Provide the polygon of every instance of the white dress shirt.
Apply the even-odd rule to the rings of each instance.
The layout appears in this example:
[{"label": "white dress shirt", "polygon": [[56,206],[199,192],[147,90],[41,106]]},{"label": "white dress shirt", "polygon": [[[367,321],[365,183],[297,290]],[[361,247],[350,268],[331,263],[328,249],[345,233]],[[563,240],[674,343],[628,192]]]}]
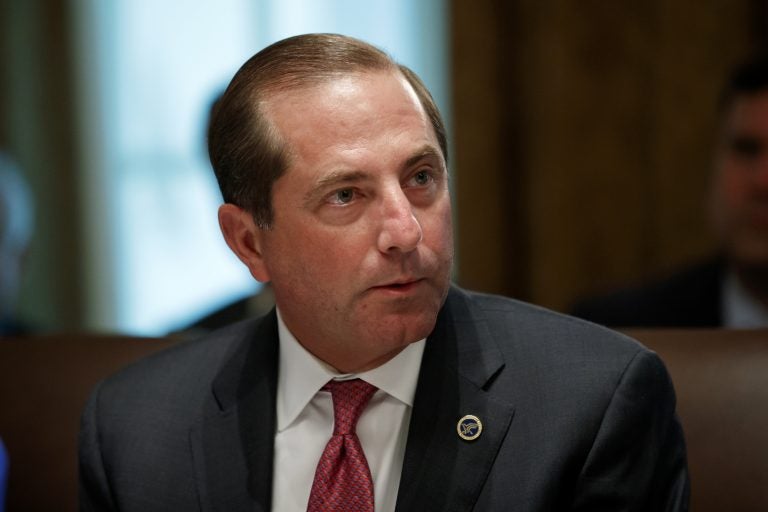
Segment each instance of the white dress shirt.
[{"label": "white dress shirt", "polygon": [[277,398],[277,425],[274,449],[272,508],[274,512],[305,512],[311,489],[317,464],[333,431],[333,406],[330,392],[319,390],[331,379],[361,378],[378,388],[360,417],[356,430],[372,474],[376,512],[393,512],[395,508],[411,413],[425,341],[412,343],[391,360],[376,368],[359,374],[340,374],[308,352],[287,329],[278,311],[278,324],[280,349]]},{"label": "white dress shirt", "polygon": [[734,272],[728,272],[723,283],[723,291],[721,307],[724,327],[735,329],[752,329],[768,327],[768,310],[756,299],[750,293],[742,284]]}]

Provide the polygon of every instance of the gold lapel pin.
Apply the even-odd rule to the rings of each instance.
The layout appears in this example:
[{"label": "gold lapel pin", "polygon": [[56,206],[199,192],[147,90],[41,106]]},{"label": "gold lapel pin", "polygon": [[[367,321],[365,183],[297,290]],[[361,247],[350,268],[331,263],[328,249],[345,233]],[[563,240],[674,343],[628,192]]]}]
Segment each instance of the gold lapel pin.
[{"label": "gold lapel pin", "polygon": [[473,415],[464,415],[459,421],[457,425],[457,432],[460,438],[467,441],[474,441],[479,437],[482,431],[482,423],[478,417]]}]

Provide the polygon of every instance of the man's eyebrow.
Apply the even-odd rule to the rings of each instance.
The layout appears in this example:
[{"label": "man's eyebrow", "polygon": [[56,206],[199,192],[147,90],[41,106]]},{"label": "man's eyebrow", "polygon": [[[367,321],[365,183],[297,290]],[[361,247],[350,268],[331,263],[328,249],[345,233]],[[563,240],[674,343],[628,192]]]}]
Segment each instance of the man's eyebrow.
[{"label": "man's eyebrow", "polygon": [[441,155],[440,151],[431,145],[427,145],[429,144],[423,146],[405,161],[404,167],[409,167],[417,163],[421,160],[428,158],[435,158],[440,159]]}]

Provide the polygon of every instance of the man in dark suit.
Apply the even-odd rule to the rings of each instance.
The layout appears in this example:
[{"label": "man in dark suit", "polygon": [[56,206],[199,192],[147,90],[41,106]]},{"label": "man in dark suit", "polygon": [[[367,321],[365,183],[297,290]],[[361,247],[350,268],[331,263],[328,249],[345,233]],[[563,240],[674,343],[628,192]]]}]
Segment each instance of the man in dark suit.
[{"label": "man in dark suit", "polygon": [[768,56],[759,56],[748,61],[734,71],[722,92],[720,110],[722,125],[711,188],[711,203],[713,224],[722,248],[721,254],[699,263],[692,264],[671,275],[647,284],[580,301],[572,309],[574,315],[602,324],[617,327],[712,327],[751,328],[768,327]]},{"label": "man in dark suit", "polygon": [[463,291],[449,284],[453,250],[445,131],[438,111],[423,83],[410,71],[367,43],[336,35],[304,35],[278,42],[257,54],[238,71],[215,113],[209,131],[209,152],[225,199],[218,216],[226,241],[257,280],[272,283],[277,308],[263,317],[238,323],[140,362],[99,384],[84,411],[80,451],[81,509],[135,511],[186,510],[524,511],[599,510],[687,511],[688,482],[683,434],[676,418],[673,387],[660,358],[630,339],[588,323],[508,299]]}]

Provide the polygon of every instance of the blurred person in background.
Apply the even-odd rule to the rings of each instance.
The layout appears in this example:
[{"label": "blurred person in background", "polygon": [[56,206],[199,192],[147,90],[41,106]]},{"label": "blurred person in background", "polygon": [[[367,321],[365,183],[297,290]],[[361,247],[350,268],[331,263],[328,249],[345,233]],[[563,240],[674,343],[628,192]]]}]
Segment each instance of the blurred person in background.
[{"label": "blurred person in background", "polygon": [[17,317],[17,305],[24,265],[33,231],[33,201],[29,188],[16,163],[6,154],[0,151],[0,336],[6,336],[23,334],[29,330],[28,326]]},{"label": "blurred person in background", "polygon": [[748,61],[733,71],[722,92],[720,106],[721,125],[710,192],[711,219],[720,249],[718,253],[705,261],[692,264],[665,278],[637,287],[623,289],[607,295],[590,298],[577,303],[571,313],[577,316],[612,327],[706,327],[751,328],[768,327],[768,56],[762,55]]}]

